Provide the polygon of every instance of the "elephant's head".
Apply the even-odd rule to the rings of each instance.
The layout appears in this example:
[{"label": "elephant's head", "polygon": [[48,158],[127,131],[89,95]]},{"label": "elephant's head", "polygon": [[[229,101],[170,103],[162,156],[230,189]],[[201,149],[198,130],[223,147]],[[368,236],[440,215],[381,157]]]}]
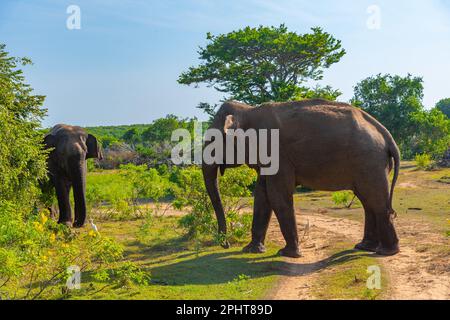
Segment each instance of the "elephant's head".
[{"label": "elephant's head", "polygon": [[[206,189],[212,203],[218,222],[218,233],[226,236],[227,228],[224,210],[218,188],[218,170],[223,175],[226,167],[232,167],[238,165],[229,164],[225,164],[225,136],[229,129],[236,129],[240,128],[244,129],[247,125],[247,112],[253,108],[253,107],[237,102],[225,102],[220,108],[216,114],[209,129],[217,129],[222,132],[222,136],[224,140],[223,146],[224,146],[223,154],[224,158],[222,164],[218,163],[208,164],[203,160],[202,167],[203,175]],[[225,248],[229,247],[228,241],[224,241],[221,245]],[[204,146],[205,147],[212,142],[206,142]]]},{"label": "elephant's head", "polygon": [[100,160],[104,159],[103,158],[103,154],[100,146],[98,142],[96,137],[94,135],[88,134],[87,138],[86,139],[86,146],[87,150],[86,159],[91,158],[96,158]]}]

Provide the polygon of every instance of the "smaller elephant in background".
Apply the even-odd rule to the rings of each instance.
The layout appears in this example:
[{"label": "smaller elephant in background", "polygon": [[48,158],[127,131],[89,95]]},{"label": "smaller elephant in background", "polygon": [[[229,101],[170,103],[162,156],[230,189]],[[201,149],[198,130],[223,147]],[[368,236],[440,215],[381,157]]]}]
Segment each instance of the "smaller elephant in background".
[{"label": "smaller elephant in background", "polygon": [[[86,202],[85,197],[86,187],[87,159],[92,158],[102,159],[102,152],[95,136],[89,134],[81,127],[62,124],[58,124],[52,128],[50,132],[44,137],[44,142],[46,149],[51,149],[47,162],[50,183],[55,189],[58,202],[59,212],[58,224],[59,223],[75,227],[82,227],[86,219]],[[74,220],[72,224],[71,206],[69,196],[71,188],[73,189],[75,208]]]}]

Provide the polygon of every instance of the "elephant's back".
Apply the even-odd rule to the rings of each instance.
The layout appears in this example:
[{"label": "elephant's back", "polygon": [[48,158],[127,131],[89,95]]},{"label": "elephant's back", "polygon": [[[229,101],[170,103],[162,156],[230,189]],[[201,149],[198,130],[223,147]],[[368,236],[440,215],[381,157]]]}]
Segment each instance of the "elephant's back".
[{"label": "elephant's back", "polygon": [[65,124],[58,124],[54,126],[53,126],[49,133],[50,135],[59,136],[60,136],[81,135],[86,136],[87,134],[85,130],[82,127],[69,125]]}]

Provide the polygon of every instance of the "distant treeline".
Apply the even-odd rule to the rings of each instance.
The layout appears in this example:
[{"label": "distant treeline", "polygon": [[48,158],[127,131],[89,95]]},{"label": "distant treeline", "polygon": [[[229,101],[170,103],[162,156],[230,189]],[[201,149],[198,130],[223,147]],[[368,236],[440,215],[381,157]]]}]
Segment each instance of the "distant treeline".
[{"label": "distant treeline", "polygon": [[88,132],[96,136],[101,142],[104,152],[104,160],[97,162],[98,167],[107,169],[116,168],[121,164],[133,163],[136,164],[146,164],[150,166],[155,166],[161,164],[171,165],[170,160],[171,150],[174,144],[171,140],[171,136],[173,131],[181,128],[186,129],[193,133],[195,118],[181,118],[174,115],[167,115],[166,117],[158,119],[149,124],[89,127],[86,128]]}]

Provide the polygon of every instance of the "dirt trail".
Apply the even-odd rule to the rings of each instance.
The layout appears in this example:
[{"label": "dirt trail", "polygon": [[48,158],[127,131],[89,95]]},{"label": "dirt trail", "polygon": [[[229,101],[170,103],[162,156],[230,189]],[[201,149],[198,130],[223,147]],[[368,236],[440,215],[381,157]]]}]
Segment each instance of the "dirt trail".
[{"label": "dirt trail", "polygon": [[[450,299],[450,270],[448,253],[431,250],[427,245],[447,242],[440,235],[432,232],[422,223],[407,222],[405,218],[401,224],[397,223],[397,228],[401,242],[401,253],[391,257],[381,257],[374,255],[387,272],[391,288],[387,294],[389,299]],[[289,264],[287,274],[281,281],[280,285],[270,298],[276,299],[314,299],[310,291],[311,285],[320,275],[318,271],[326,267],[328,255],[326,248],[333,242],[343,238],[350,240],[355,243],[363,236],[363,224],[343,218],[336,218],[310,211],[303,211],[298,216],[298,222],[300,231],[309,222],[309,231],[308,236],[302,243],[301,247],[303,256],[299,259],[286,259]],[[281,240],[277,224],[273,223],[269,231],[269,237]]]}]

